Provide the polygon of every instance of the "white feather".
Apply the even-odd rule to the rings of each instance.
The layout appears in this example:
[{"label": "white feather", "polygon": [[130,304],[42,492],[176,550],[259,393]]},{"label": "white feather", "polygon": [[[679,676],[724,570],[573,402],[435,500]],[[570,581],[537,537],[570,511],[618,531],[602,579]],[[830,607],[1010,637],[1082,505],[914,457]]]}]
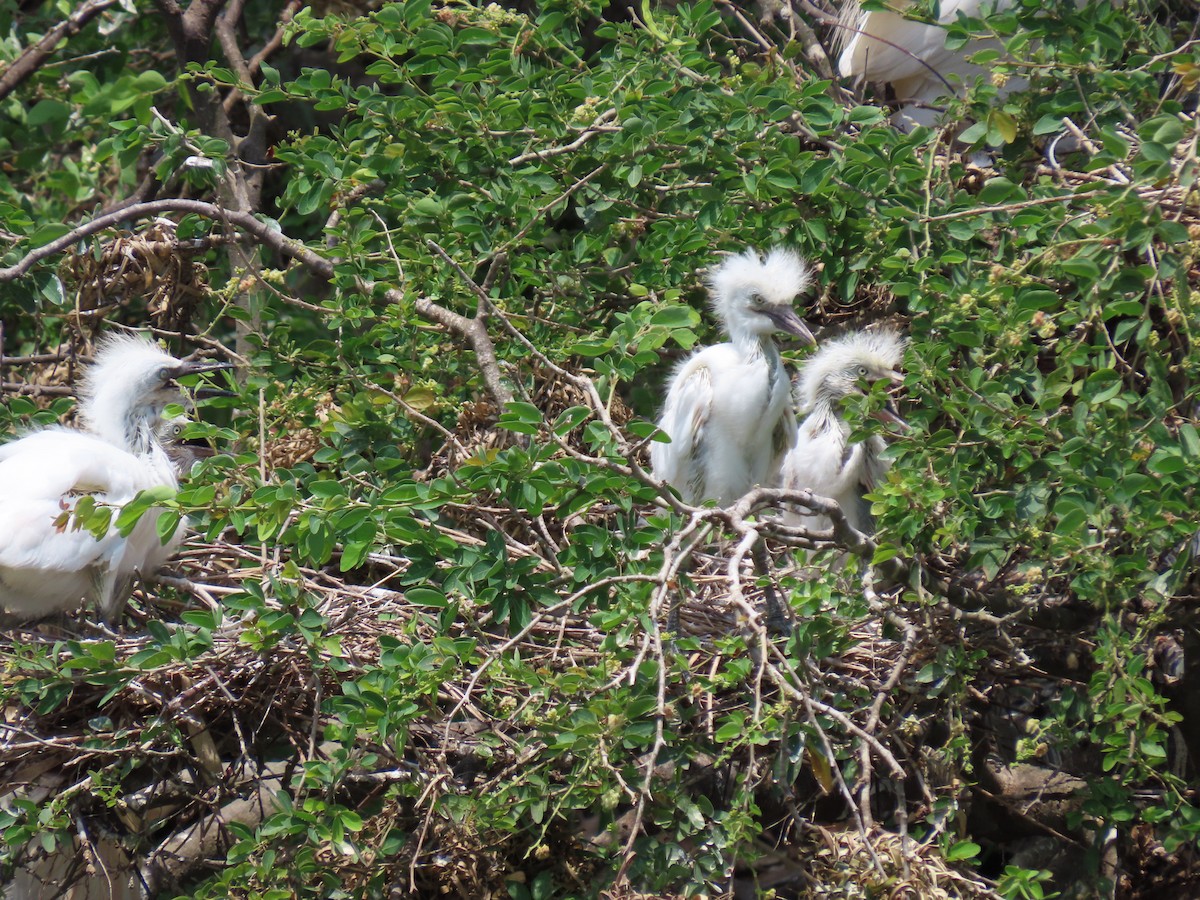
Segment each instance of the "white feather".
[{"label": "white feather", "polygon": [[182,540],[184,524],[180,524],[164,545],[155,529],[160,510],[149,510],[125,538],[113,526],[98,539],[86,531],[73,529],[67,520],[81,496],[88,495],[115,510],[133,500],[140,491],[158,486],[177,487],[176,474],[156,434],[163,408],[180,394],[169,378],[182,364],[164,351],[139,338],[117,338],[103,344],[81,390],[80,414],[89,431],[53,427],[32,433],[0,447],[0,608],[22,617],[35,617],[73,608],[84,600],[96,600],[102,615],[110,619],[120,611],[136,572],[149,573],[160,567]]},{"label": "white feather", "polygon": [[[939,114],[937,110],[924,108],[952,95],[961,95],[965,87],[990,70],[967,61],[967,57],[985,49],[1002,49],[1001,42],[993,39],[974,40],[958,50],[945,47],[947,33],[944,27],[962,16],[984,18],[992,12],[1005,10],[1013,5],[1013,0],[942,0],[937,26],[905,18],[901,13],[888,10],[863,11],[857,0],[848,0],[841,12],[838,36],[842,49],[838,59],[839,73],[859,81],[891,84],[897,100],[904,105],[893,118],[894,123],[907,130],[918,125],[936,126]],[[1029,81],[1015,77],[1006,82],[1003,93],[1026,89]]]},{"label": "white feather", "polygon": [[[904,340],[891,330],[853,332],[822,346],[803,366],[797,390],[801,411],[806,414],[798,429],[795,444],[782,463],[782,484],[788,490],[808,489],[815,495],[837,501],[852,527],[868,533],[872,530],[869,508],[862,496],[873,490],[886,473],[890,463],[881,457],[886,445],[877,434],[860,444],[850,443],[851,427],[839,414],[839,401],[865,380],[896,378],[906,345]],[[786,517],[789,522],[813,529],[828,529],[831,524],[827,517],[796,512]]]},{"label": "white feather", "polygon": [[733,340],[696,351],[675,369],[658,425],[671,439],[671,444],[655,443],[650,450],[653,473],[673,486],[685,501],[694,504],[710,500],[727,506],[756,485],[771,483],[794,433],[787,374],[771,335],[776,331],[778,318],[784,311],[795,317],[791,305],[796,295],[808,287],[810,277],[804,261],[793,251],[777,248],[762,257],[753,249],[727,258],[710,276],[712,306]]}]

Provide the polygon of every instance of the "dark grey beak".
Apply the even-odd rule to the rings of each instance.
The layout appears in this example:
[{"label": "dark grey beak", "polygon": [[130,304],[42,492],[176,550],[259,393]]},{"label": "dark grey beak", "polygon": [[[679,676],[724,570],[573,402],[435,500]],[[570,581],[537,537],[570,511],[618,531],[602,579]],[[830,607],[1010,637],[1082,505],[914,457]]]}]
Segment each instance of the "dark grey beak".
[{"label": "dark grey beak", "polygon": [[[166,383],[177,382],[177,379],[192,375],[224,370],[230,370],[234,368],[233,363],[205,360],[183,361],[170,372]],[[233,393],[214,388],[198,387],[191,390],[195,397],[235,396]]]},{"label": "dark grey beak", "polygon": [[892,423],[906,430],[910,428],[907,422],[900,417],[891,399],[889,398],[884,408],[878,411],[875,415],[879,420]]},{"label": "dark grey beak", "polygon": [[222,397],[229,398],[238,396],[236,392],[205,386],[200,386],[191,391],[192,396],[197,400]]},{"label": "dark grey beak", "polygon": [[214,371],[234,369],[233,363],[207,360],[198,360],[196,361],[182,361],[171,375],[172,379]]},{"label": "dark grey beak", "polygon": [[805,323],[791,306],[781,306],[777,307],[767,307],[762,310],[771,320],[778,330],[795,335],[800,338],[803,343],[816,345],[815,339]]}]

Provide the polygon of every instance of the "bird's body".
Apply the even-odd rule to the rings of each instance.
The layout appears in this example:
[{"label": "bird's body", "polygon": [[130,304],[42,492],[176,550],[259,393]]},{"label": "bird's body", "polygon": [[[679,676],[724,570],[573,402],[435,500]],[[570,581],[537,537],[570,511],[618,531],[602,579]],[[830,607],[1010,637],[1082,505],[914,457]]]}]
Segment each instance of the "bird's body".
[{"label": "bird's body", "polygon": [[651,459],[654,474],[672,485],[686,502],[696,504],[712,499],[724,507],[755,486],[771,482],[795,432],[788,375],[771,334],[779,329],[812,341],[812,337],[791,306],[794,297],[808,286],[808,270],[796,254],[777,248],[762,259],[753,249],[727,259],[710,277],[714,308],[730,335],[728,342],[701,349],[680,364],[674,373],[658,425],[672,442],[652,444]]},{"label": "bird's body", "polygon": [[[866,82],[890,84],[901,108],[893,117],[893,122],[907,131],[919,125],[933,126],[939,123],[938,101],[949,96],[962,94],[964,87],[988,70],[969,61],[967,57],[986,49],[1002,49],[999,41],[991,39],[972,41],[962,48],[947,49],[945,27],[962,15],[978,19],[1012,6],[1012,0],[941,0],[937,25],[911,20],[893,9],[864,11],[857,0],[848,0],[842,9],[837,38],[842,49],[838,57],[838,69],[843,76]],[[1003,93],[1024,89],[1029,82],[1013,76],[1005,84]],[[895,7],[901,9],[912,4],[902,2]]]},{"label": "bird's body", "polygon": [[0,531],[0,604],[8,612],[27,617],[69,608],[85,598],[95,599],[106,615],[122,600],[135,571],[155,571],[177,546],[180,532],[164,546],[154,530],[158,512],[149,510],[126,538],[112,528],[99,540],[88,531],[54,523],[84,495],[92,495],[100,503],[118,508],[131,501],[140,491],[161,485],[176,487],[175,471],[166,457],[141,457],[125,452],[90,434],[54,429],[13,442],[8,453],[0,456]]},{"label": "bird's body", "polygon": [[[896,372],[904,351],[904,341],[892,331],[853,332],[827,344],[809,359],[802,372],[799,389],[801,410],[805,415],[798,429],[796,441],[782,464],[783,488],[791,490],[807,489],[819,496],[836,500],[852,527],[869,534],[873,531],[869,506],[863,495],[873,490],[886,473],[890,463],[882,457],[886,445],[878,434],[858,443],[851,442],[852,427],[840,414],[839,402],[851,392],[861,392],[861,382],[883,379],[899,380],[901,376]],[[830,528],[829,518],[804,512],[789,515],[789,522],[813,529]]]},{"label": "bird's body", "polygon": [[5,612],[23,618],[34,618],[73,608],[83,600],[95,600],[104,618],[113,619],[121,610],[136,574],[155,571],[171,554],[182,538],[183,523],[163,543],[155,530],[160,510],[149,509],[125,537],[113,525],[99,538],[69,521],[79,499],[85,495],[114,510],[132,501],[144,489],[177,486],[177,475],[157,434],[163,409],[181,396],[173,378],[219,366],[181,362],[141,338],[110,338],[101,348],[83,389],[80,410],[88,430],[53,427],[26,435],[0,447],[0,606]]}]

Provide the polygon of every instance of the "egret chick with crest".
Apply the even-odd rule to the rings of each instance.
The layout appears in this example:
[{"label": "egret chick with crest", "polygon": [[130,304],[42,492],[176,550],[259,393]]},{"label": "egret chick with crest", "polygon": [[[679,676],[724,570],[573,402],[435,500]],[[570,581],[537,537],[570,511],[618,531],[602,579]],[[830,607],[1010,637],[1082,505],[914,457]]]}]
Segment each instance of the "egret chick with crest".
[{"label": "egret chick with crest", "polygon": [[685,502],[696,505],[710,499],[726,507],[755,486],[771,483],[795,435],[789,378],[772,335],[778,331],[792,334],[811,344],[816,341],[792,305],[796,296],[808,288],[811,278],[807,265],[795,251],[776,247],[763,257],[753,248],[727,258],[708,276],[712,307],[731,340],[696,351],[679,365],[672,377],[658,426],[672,441],[651,445],[652,472],[675,488]]},{"label": "egret chick with crest", "polygon": [[[886,473],[891,463],[882,457],[886,444],[878,434],[858,443],[851,443],[852,427],[841,414],[840,402],[851,393],[864,393],[865,384],[883,380],[899,383],[904,379],[899,370],[907,342],[893,330],[854,331],[825,344],[803,365],[798,386],[800,410],[804,415],[797,432],[795,443],[782,464],[782,486],[789,490],[807,489],[818,496],[836,500],[852,527],[870,535],[874,529],[865,494],[873,490]],[[794,513],[788,516],[789,523],[822,530],[832,527],[828,517],[806,513]],[[879,417],[906,427],[889,402]]]},{"label": "egret chick with crest", "polygon": [[83,600],[95,601],[102,617],[110,622],[118,618],[138,573],[151,573],[169,558],[183,538],[183,521],[163,543],[155,530],[160,511],[150,508],[125,537],[112,524],[99,539],[67,520],[81,497],[90,496],[101,505],[116,509],[130,502],[141,491],[156,487],[177,488],[177,473],[162,443],[162,411],[182,399],[177,377],[231,367],[226,363],[179,361],[143,337],[134,335],[108,337],[100,344],[94,362],[86,374],[80,393],[79,414],[85,428],[51,427],[25,435],[0,447],[0,611],[24,619],[34,619],[74,608]]}]

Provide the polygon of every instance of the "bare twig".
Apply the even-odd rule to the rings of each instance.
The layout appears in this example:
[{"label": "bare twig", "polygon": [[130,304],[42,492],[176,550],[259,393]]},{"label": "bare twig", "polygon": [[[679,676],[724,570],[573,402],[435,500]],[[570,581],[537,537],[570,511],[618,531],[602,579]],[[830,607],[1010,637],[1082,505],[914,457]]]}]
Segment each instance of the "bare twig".
[{"label": "bare twig", "polygon": [[48,31],[39,40],[25,48],[15,60],[0,75],[0,100],[5,98],[37,71],[40,66],[53,54],[61,41],[77,34],[97,15],[116,4],[118,0],[89,0]]}]

